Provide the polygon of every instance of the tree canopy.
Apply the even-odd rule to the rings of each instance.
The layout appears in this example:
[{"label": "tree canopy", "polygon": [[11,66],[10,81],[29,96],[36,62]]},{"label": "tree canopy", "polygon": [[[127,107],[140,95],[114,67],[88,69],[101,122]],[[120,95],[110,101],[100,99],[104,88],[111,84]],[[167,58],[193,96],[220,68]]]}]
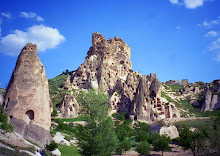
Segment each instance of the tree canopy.
[{"label": "tree canopy", "polygon": [[79,142],[78,144],[80,149],[80,153],[83,155],[88,156],[108,156],[112,155],[116,148],[117,142],[117,137],[116,137],[111,117],[108,116],[108,95],[104,94],[101,90],[96,91],[94,90],[90,90],[87,92],[80,92],[77,97],[77,100],[81,106],[82,110],[88,117],[88,122],[85,127],[81,125],[78,126],[76,131],[76,135]]}]

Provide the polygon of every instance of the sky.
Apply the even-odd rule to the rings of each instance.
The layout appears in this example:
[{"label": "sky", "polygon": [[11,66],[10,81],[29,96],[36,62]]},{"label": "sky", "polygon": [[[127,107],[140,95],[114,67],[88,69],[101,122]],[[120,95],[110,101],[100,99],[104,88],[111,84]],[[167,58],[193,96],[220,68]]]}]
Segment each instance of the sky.
[{"label": "sky", "polygon": [[19,54],[26,43],[30,42],[38,45],[38,53],[41,61],[45,68],[48,79],[55,77],[68,69],[70,71],[75,70],[84,62],[87,52],[92,45],[92,32],[99,32],[108,39],[116,36],[121,38],[131,47],[131,55],[132,69],[139,72],[143,75],[147,75],[151,73],[156,73],[159,80],[162,82],[170,80],[178,80],[187,79],[191,82],[202,81],[207,82],[211,82],[216,79],[220,79],[220,0],[107,0],[65,0],[61,1],[55,0],[0,0],[0,87],[4,88],[8,84]]}]

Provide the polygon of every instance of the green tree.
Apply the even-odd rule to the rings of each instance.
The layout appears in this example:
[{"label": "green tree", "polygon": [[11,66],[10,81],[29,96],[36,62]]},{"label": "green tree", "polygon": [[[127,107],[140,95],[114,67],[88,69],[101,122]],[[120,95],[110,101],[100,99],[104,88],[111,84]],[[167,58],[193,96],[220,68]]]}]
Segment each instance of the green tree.
[{"label": "green tree", "polygon": [[149,128],[148,124],[142,122],[138,122],[134,124],[134,127],[136,131],[136,136],[135,140],[138,142],[140,141],[144,141],[148,140],[150,136],[149,135]]},{"label": "green tree", "polygon": [[134,130],[130,127],[129,122],[124,121],[122,124],[118,125],[117,125],[116,129],[116,133],[119,140],[122,141],[129,137],[132,137],[130,136],[134,135]]},{"label": "green tree", "polygon": [[130,150],[132,146],[130,142],[126,140],[123,140],[123,141],[119,143],[116,150],[116,154],[121,154],[125,151],[126,151]]},{"label": "green tree", "polygon": [[182,146],[184,150],[186,150],[191,149],[193,153],[194,156],[198,155],[199,152],[204,151],[205,143],[207,134],[203,133],[206,132],[201,130],[199,131],[194,131],[194,132],[190,130],[189,129],[189,128],[185,126],[184,125],[182,129],[180,129],[178,141],[180,146]]},{"label": "green tree", "polygon": [[208,151],[209,153],[207,154],[212,155],[210,154],[214,155],[218,155],[220,152],[220,132],[219,134],[220,130],[220,116],[219,116],[215,119],[214,119],[213,123],[214,124],[209,127],[207,127],[203,128],[203,133],[205,130],[205,133],[207,137],[208,146],[207,147],[205,150],[206,152]]},{"label": "green tree", "polygon": [[141,142],[137,145],[136,150],[136,151],[142,155],[146,155],[150,154],[150,150],[151,150],[150,144],[146,141],[142,141],[144,142]]},{"label": "green tree", "polygon": [[169,137],[162,135],[163,136],[158,136],[153,140],[152,144],[154,148],[154,150],[158,151],[162,151],[162,156],[163,156],[163,152],[166,151],[171,151],[171,146],[170,148],[169,143],[171,143],[171,139]]},{"label": "green tree", "polygon": [[101,90],[96,91],[94,90],[90,90],[87,92],[80,92],[77,97],[77,100],[81,106],[84,113],[88,115],[88,122],[86,126],[77,126],[76,132],[76,136],[79,141],[78,146],[79,144],[80,152],[81,154],[87,156],[110,156],[115,151],[117,144],[117,137],[116,137],[111,117],[107,115],[108,113],[108,95],[104,94]]}]

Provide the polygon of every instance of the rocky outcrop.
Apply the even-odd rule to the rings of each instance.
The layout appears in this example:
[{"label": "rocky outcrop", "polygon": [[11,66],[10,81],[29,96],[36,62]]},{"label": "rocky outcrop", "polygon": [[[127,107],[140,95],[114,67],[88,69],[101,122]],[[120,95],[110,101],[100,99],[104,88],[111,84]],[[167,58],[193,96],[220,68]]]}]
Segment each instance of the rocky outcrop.
[{"label": "rocky outcrop", "polygon": [[3,105],[4,101],[4,99],[1,89],[0,91],[0,105]]},{"label": "rocky outcrop", "polygon": [[[212,84],[211,83],[209,87],[209,84],[206,84],[206,88],[205,99],[201,109],[202,112],[208,111],[212,111],[217,109],[220,108],[220,80],[214,80]],[[211,89],[209,88],[212,87]]]},{"label": "rocky outcrop", "polygon": [[50,131],[51,119],[51,104],[48,85],[48,81],[46,75],[45,69],[41,62],[37,53],[37,45],[29,43],[22,49],[17,61],[16,66],[13,72],[6,92],[4,109],[10,118],[10,122],[14,125],[14,130],[26,138],[33,141],[40,145],[49,144],[51,139]]},{"label": "rocky outcrop", "polygon": [[102,86],[105,91],[107,91],[114,88],[116,82],[119,79],[126,81],[128,72],[132,67],[130,60],[131,53],[130,48],[123,40],[117,37],[113,38],[114,39],[107,40],[99,33],[93,33],[92,40],[92,46],[87,53],[87,56],[84,63],[78,68],[74,75],[72,75],[71,80],[72,88],[76,89],[80,88],[81,89],[87,89],[92,88],[96,89],[101,86]]},{"label": "rocky outcrop", "polygon": [[78,116],[79,109],[79,105],[75,98],[73,94],[69,92],[67,92],[64,97],[59,108],[58,109],[62,115],[62,117],[67,118],[74,118]]},{"label": "rocky outcrop", "polygon": [[[146,76],[142,75],[138,72],[134,72],[132,69],[132,65],[130,60],[131,54],[130,47],[121,39],[117,37],[108,40],[99,33],[93,33],[92,40],[92,46],[87,53],[85,61],[71,76],[70,81],[70,85],[68,79],[66,82],[65,88],[70,90],[75,89],[85,90],[93,88],[94,89],[102,88],[110,97],[109,101],[109,105],[112,109],[111,113],[119,113],[126,112],[128,116],[136,120],[140,120],[150,122],[165,118],[165,103],[160,102],[161,90],[160,83],[157,78],[156,74],[151,74]],[[69,109],[69,100],[65,97],[63,100],[62,105],[60,110],[63,114],[65,116],[64,110]],[[169,117],[173,117],[173,114],[168,114],[173,111],[168,111],[167,113]]]},{"label": "rocky outcrop", "polygon": [[179,137],[179,133],[176,127],[172,125],[170,126],[165,126],[161,127],[159,131],[160,135],[165,135],[169,137],[171,138],[169,139],[174,139],[178,137]]}]

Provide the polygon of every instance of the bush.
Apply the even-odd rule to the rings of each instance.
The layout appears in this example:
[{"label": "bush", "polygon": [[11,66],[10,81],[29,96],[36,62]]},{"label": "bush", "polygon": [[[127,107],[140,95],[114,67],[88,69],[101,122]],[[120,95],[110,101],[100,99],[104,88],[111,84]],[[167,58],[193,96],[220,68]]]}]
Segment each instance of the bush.
[{"label": "bush", "polygon": [[131,137],[133,134],[134,136],[134,130],[129,126],[131,125],[123,123],[119,125],[116,127],[116,134],[119,140],[122,141],[126,139],[124,138]]},{"label": "bush", "polygon": [[55,109],[57,108],[53,108],[53,112],[51,114],[52,117],[56,117],[58,114],[57,110]]},{"label": "bush", "polygon": [[169,143],[171,143],[171,139],[169,137],[163,136],[159,136],[161,137],[157,137],[157,138],[153,140],[152,144],[154,148],[155,151],[162,151],[162,155],[163,155],[163,151],[171,151],[171,146],[170,148]]},{"label": "bush", "polygon": [[159,133],[156,132],[156,131],[152,131],[154,132],[151,132],[148,139],[146,140],[151,144],[152,144],[154,140],[159,138],[160,137]]},{"label": "bush", "polygon": [[141,142],[137,145],[136,150],[136,151],[142,155],[146,155],[150,154],[150,148],[151,148],[149,143],[146,141],[142,141],[144,142]]},{"label": "bush", "polygon": [[137,142],[144,141],[148,140],[149,138],[149,133],[145,131],[141,130],[139,131],[138,131],[135,139]]},{"label": "bush", "polygon": [[1,125],[0,123],[0,129],[1,129],[6,132],[10,132],[13,131],[13,126],[12,125],[8,123],[8,117],[5,113],[2,106],[0,106],[0,121]]},{"label": "bush", "polygon": [[72,140],[72,137],[66,135],[65,138],[65,139],[69,141]]},{"label": "bush", "polygon": [[126,119],[126,114],[127,113],[123,112],[119,115],[118,119],[122,121],[125,121]]},{"label": "bush", "polygon": [[130,150],[132,146],[130,142],[126,140],[123,140],[123,141],[119,143],[116,149],[116,154],[121,154],[125,151],[126,151]]},{"label": "bush", "polygon": [[59,144],[55,143],[56,142],[52,140],[51,143],[52,144],[46,145],[46,149],[50,151],[52,151],[56,149],[57,147],[58,149],[58,145]]},{"label": "bush", "polygon": [[113,118],[117,118],[117,113],[113,113],[112,116]]}]

